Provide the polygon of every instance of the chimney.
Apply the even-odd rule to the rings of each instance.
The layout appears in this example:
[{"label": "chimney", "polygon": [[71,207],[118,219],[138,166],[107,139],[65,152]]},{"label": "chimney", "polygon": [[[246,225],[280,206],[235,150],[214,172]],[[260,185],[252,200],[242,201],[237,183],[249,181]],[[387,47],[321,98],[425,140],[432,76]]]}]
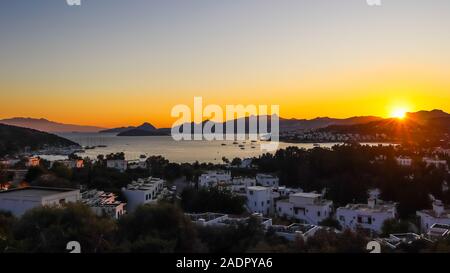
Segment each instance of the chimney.
[{"label": "chimney", "polygon": [[368,201],[368,206],[373,209],[374,208],[375,208],[377,201],[377,199],[375,198],[369,198]]},{"label": "chimney", "polygon": [[445,208],[444,210],[444,206],[441,200],[435,200],[433,203],[433,210],[437,217],[441,216],[443,213],[444,215]]}]

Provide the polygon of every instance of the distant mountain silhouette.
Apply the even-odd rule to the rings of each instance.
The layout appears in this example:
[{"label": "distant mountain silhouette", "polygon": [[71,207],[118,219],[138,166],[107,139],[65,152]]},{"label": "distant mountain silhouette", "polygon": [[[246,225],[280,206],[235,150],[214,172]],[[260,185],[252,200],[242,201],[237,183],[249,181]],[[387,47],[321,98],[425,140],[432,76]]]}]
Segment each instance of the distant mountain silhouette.
[{"label": "distant mountain silhouette", "polygon": [[119,133],[131,130],[137,128],[134,126],[130,126],[126,127],[121,127],[109,129],[107,129],[99,131],[99,133]]},{"label": "distant mountain silhouette", "polygon": [[[364,116],[360,117],[353,117],[345,119],[340,119],[324,117],[317,118],[309,120],[305,119],[289,119],[279,118],[280,132],[296,131],[307,130],[312,130],[326,127],[332,125],[343,125],[360,124],[375,121],[383,119],[379,117],[369,116]],[[234,123],[235,132],[236,134],[238,121],[244,122],[247,134],[249,131],[249,117],[242,118],[228,121],[221,123],[214,122],[215,126],[214,126],[212,131],[215,132],[214,128],[222,128],[223,133],[227,133],[225,128],[232,123]],[[270,133],[271,129],[271,116],[265,116],[267,120],[267,129]],[[182,125],[174,127],[175,131],[182,133],[183,132]],[[191,128],[191,132],[194,132],[194,122],[190,123]],[[259,118],[264,116],[259,116],[257,119],[259,122]],[[208,121],[204,121],[203,125]],[[185,124],[185,126],[189,126],[189,124]]]},{"label": "distant mountain silhouette", "polygon": [[66,147],[75,146],[81,148],[77,143],[71,141],[61,137],[51,134],[44,132],[39,131],[32,129],[8,125],[0,124],[0,156],[8,154],[12,154],[17,152],[21,152],[27,147],[32,151],[41,149],[46,146],[57,147]]},{"label": "distant mountain silhouette", "polygon": [[392,118],[380,120],[362,124],[350,125],[333,125],[320,129],[319,131],[345,134],[345,133],[365,135],[384,134],[392,139],[406,139],[410,138],[423,139],[441,138],[443,134],[450,134],[450,114],[444,112],[440,110],[434,110],[432,111],[421,111],[413,113],[407,113],[405,119],[400,119]]},{"label": "distant mountain silhouette", "polygon": [[163,136],[170,135],[170,129],[164,128],[158,129],[154,126],[151,124],[147,122],[146,122],[141,125],[137,127],[127,130],[125,130],[119,133],[118,136]]},{"label": "distant mountain silhouette", "polygon": [[0,120],[0,123],[3,124],[27,128],[45,132],[61,132],[59,133],[68,132],[97,132],[104,129],[99,127],[91,126],[87,126],[68,124],[60,123],[47,120],[42,118],[40,119],[30,118],[17,117],[13,118]]}]

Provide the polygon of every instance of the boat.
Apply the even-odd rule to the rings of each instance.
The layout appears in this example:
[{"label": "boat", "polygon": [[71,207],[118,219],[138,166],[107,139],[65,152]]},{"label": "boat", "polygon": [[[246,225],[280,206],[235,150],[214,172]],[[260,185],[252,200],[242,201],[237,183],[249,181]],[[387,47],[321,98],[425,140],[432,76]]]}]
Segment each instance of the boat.
[{"label": "boat", "polygon": [[315,143],[314,142],[313,147],[320,147],[320,144]]},{"label": "boat", "polygon": [[226,144],[224,143],[222,143],[221,146],[226,146]]},{"label": "boat", "polygon": [[140,156],[141,159],[145,159],[146,157],[147,156],[143,154],[141,155]]},{"label": "boat", "polygon": [[237,145],[239,143],[235,141],[235,142],[232,143],[235,145]]}]

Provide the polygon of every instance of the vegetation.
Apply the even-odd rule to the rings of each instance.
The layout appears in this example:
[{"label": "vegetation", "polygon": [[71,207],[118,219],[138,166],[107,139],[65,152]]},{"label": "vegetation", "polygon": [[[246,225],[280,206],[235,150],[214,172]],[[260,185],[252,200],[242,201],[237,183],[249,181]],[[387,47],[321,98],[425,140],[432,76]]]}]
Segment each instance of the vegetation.
[{"label": "vegetation", "polygon": [[246,201],[245,198],[235,195],[229,191],[224,189],[217,188],[205,189],[207,188],[196,189],[191,187],[187,187],[181,194],[181,207],[187,212],[196,213],[208,211],[209,212],[213,212],[231,214],[242,214],[245,210],[244,206]]},{"label": "vegetation", "polygon": [[0,124],[0,156],[2,156],[23,152],[27,149],[31,151],[39,150],[48,146],[55,147],[59,147],[78,146],[78,144],[69,140],[60,137],[55,135],[31,129],[13,126],[8,125]]}]

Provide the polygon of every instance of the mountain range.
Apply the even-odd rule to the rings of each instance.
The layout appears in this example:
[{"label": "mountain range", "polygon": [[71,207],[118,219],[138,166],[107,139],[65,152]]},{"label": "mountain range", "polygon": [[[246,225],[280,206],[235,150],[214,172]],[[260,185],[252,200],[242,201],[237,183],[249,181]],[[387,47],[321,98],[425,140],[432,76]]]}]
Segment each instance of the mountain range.
[{"label": "mountain range", "polygon": [[98,132],[106,128],[104,128],[93,126],[88,126],[68,124],[60,123],[48,120],[43,118],[39,119],[34,118],[14,117],[16,118],[4,119],[0,120],[0,124],[4,124],[14,126],[27,128],[34,129],[39,131],[55,133],[80,132]]},{"label": "mountain range", "polygon": [[[394,124],[398,124],[399,119],[386,119],[374,116],[358,116],[344,119],[340,119],[327,117],[320,117],[313,119],[289,119],[279,118],[280,129],[280,133],[292,131],[315,130],[342,132],[383,132],[395,129],[394,128],[388,129]],[[59,123],[43,119],[22,118],[0,119],[0,123],[33,129],[46,132],[88,132],[113,133],[119,136],[153,136],[170,135],[172,129],[168,128],[157,128],[150,123],[146,122],[139,126],[128,126],[108,129],[92,126],[84,126]],[[409,125],[413,127],[417,125],[419,129],[425,126],[428,130],[435,131],[437,127],[446,130],[446,123],[450,115],[440,110],[434,110],[432,111],[422,111],[411,113],[407,113],[405,120],[401,122],[402,127]],[[232,120],[220,123],[215,123],[217,128],[222,127],[225,133],[227,124],[234,122],[237,129],[237,120]],[[247,116],[244,120],[247,129],[249,126],[249,119]],[[268,130],[270,130],[270,116],[268,116]],[[175,129],[182,132],[181,126],[177,126]],[[195,123],[190,123],[192,133]],[[399,126],[394,126],[397,131]],[[408,131],[415,129],[411,128]]]},{"label": "mountain range", "polygon": [[383,134],[392,139],[420,139],[425,140],[433,139],[441,140],[445,134],[450,135],[450,114],[447,113],[440,110],[433,110],[431,111],[421,111],[413,113],[406,113],[406,117],[402,119],[392,118],[379,120],[361,124],[345,125],[332,125],[325,128],[319,129],[319,131],[344,134],[347,133],[365,135]]}]

